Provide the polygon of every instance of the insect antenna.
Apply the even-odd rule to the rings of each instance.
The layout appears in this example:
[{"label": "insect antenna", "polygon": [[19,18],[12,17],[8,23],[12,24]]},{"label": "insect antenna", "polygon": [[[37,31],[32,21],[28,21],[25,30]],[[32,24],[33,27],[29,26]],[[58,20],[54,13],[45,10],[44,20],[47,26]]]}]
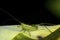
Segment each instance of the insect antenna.
[{"label": "insect antenna", "polygon": [[53,27],[53,24],[47,23],[41,23],[40,25],[45,27],[51,34],[53,32],[46,26],[51,26],[52,25]]},{"label": "insect antenna", "polygon": [[[23,23],[16,18],[16,17],[4,10],[5,9],[0,8],[0,10],[1,10],[7,14],[19,23]],[[45,26],[44,25],[45,28],[51,32],[53,31],[51,31]]]},{"label": "insect antenna", "polygon": [[53,32],[45,26],[44,27],[51,33]]},{"label": "insect antenna", "polygon": [[4,10],[5,9],[0,8],[0,10],[1,10],[5,13],[11,17],[19,23],[23,23],[20,21],[15,17],[11,14]]}]

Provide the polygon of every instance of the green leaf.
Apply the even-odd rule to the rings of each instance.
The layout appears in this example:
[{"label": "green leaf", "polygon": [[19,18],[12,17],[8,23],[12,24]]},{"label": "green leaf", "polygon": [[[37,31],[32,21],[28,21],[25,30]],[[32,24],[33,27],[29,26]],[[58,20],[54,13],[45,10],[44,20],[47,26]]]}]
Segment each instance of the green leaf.
[{"label": "green leaf", "polygon": [[60,40],[60,39],[58,39],[60,36],[60,28],[58,29],[54,32],[49,35],[42,40],[58,40],[56,39]]},{"label": "green leaf", "polygon": [[[55,35],[54,33],[50,33],[45,27],[42,26],[39,26],[39,30],[29,32],[31,33],[31,37],[29,35],[25,33],[21,33],[21,31],[18,30],[21,29],[21,28],[18,29],[18,27],[17,26],[19,26],[19,25],[7,25],[7,26],[0,26],[0,40],[15,40],[16,37],[19,36],[19,38],[16,39],[20,39],[20,37],[25,38],[25,39],[27,38],[27,39],[32,39],[32,40],[35,40],[37,38],[37,36],[40,36],[44,38],[47,38],[48,37],[50,39],[52,36],[50,34],[54,34],[53,36]],[[55,26],[47,26],[52,32],[54,32],[59,29],[58,28],[60,28],[60,25],[55,25]],[[60,34],[60,31],[55,33],[59,33]],[[56,34],[57,37],[58,37],[58,34]],[[25,37],[27,37],[25,38]],[[30,25],[29,25],[30,26]],[[21,34],[20,34],[21,33]],[[50,37],[49,37],[50,36]],[[21,40],[22,40],[22,39]]]},{"label": "green leaf", "polygon": [[30,38],[22,33],[19,33],[19,34],[15,36],[12,40],[35,40],[31,38]]}]

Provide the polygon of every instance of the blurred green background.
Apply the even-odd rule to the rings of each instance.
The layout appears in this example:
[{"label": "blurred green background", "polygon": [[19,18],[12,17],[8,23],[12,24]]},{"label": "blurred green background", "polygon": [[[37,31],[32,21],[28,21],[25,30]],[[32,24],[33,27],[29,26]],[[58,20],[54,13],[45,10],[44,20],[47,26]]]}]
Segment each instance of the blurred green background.
[{"label": "blurred green background", "polygon": [[60,0],[46,0],[46,4],[45,5],[47,9],[60,19]]}]

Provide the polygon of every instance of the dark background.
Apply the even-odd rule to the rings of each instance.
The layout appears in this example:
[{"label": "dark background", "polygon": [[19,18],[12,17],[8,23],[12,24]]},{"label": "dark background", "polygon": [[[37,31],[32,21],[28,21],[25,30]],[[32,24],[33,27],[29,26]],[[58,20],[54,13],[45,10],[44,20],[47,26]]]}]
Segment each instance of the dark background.
[{"label": "dark background", "polygon": [[20,24],[18,22],[8,15],[3,11],[1,10],[3,9],[14,16],[19,20],[22,22],[29,24],[36,24],[43,23],[47,23],[60,24],[60,20],[53,15],[52,14],[52,13],[48,11],[45,7],[45,1],[43,0],[32,1],[28,1],[28,2],[25,0],[24,2],[20,3],[21,2],[15,3],[11,5],[10,4],[6,6],[5,4],[5,6],[0,8],[0,25],[7,25]]}]

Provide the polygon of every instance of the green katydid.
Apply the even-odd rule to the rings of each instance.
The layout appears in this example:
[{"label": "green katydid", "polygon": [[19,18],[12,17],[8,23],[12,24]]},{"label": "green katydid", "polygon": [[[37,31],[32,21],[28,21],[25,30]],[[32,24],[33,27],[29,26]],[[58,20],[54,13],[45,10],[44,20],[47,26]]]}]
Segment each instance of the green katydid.
[{"label": "green katydid", "polygon": [[38,26],[34,25],[29,25],[22,23],[21,24],[19,27],[21,27],[23,32],[26,32],[27,31],[31,37],[30,31],[34,31],[38,29]]}]

